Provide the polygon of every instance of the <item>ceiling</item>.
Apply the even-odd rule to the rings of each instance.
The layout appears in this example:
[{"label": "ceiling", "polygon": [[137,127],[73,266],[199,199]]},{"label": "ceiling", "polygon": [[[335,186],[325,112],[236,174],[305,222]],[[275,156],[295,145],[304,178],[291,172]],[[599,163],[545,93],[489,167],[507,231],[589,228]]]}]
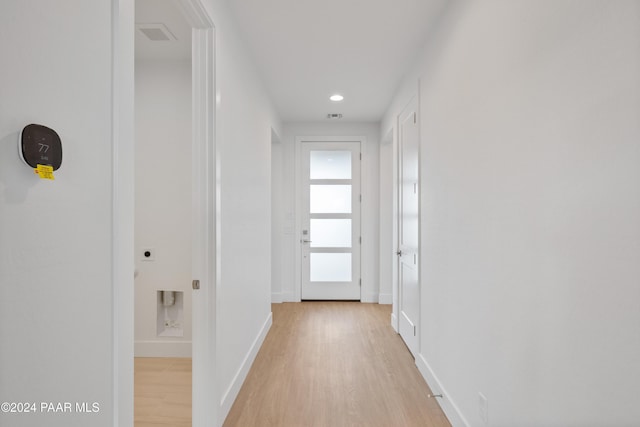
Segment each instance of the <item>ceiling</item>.
[{"label": "ceiling", "polygon": [[[174,59],[191,60],[191,29],[174,0],[135,0],[135,19],[136,23],[135,42],[135,53],[136,59]],[[162,41],[151,41],[140,31],[140,27],[145,28],[154,28],[157,24],[161,24],[170,31],[172,37],[168,40]]]},{"label": "ceiling", "polygon": [[[380,121],[404,75],[416,58],[416,54],[425,42],[430,27],[438,16],[446,0],[228,0],[228,3],[276,109],[284,122],[311,121],[325,121],[329,113],[343,113],[343,121]],[[186,30],[187,58],[190,53],[189,45],[190,39],[187,23],[182,21],[184,28],[180,29],[180,13],[171,0],[136,0],[136,22],[163,22],[177,35]],[[169,42],[149,42],[136,30],[136,54],[138,58],[167,57],[177,54]],[[345,96],[343,101],[335,103],[328,99],[334,92]]]}]

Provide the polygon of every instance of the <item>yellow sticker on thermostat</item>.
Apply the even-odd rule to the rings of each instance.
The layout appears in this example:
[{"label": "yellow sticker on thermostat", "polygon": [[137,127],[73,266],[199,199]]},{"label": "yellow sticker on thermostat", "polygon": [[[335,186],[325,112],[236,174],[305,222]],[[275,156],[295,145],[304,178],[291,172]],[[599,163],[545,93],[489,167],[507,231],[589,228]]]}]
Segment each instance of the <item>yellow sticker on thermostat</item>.
[{"label": "yellow sticker on thermostat", "polygon": [[33,171],[42,179],[54,180],[53,167],[51,166],[38,164],[36,169]]}]

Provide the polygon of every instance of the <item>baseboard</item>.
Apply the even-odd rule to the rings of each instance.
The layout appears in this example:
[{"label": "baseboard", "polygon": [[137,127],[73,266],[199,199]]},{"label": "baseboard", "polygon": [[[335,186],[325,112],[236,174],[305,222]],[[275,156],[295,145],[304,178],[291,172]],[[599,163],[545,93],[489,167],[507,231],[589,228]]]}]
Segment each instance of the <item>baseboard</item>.
[{"label": "baseboard", "polygon": [[378,294],[373,293],[369,293],[365,294],[366,293],[361,293],[361,302],[364,303],[378,303]]},{"label": "baseboard", "polygon": [[438,399],[438,402],[453,427],[470,427],[470,425],[460,411],[457,405],[452,400],[440,381],[439,380],[421,353],[415,360],[418,369],[429,386],[433,394],[440,394],[444,397]]},{"label": "baseboard", "polygon": [[386,294],[380,293],[378,297],[378,302],[379,304],[390,305],[393,303],[393,298],[392,294]]},{"label": "baseboard", "polygon": [[299,300],[296,300],[293,292],[282,292],[283,302],[299,302]]},{"label": "baseboard", "polygon": [[220,404],[219,418],[221,421],[220,426],[224,422],[246,378],[259,350],[261,347],[272,324],[272,313],[270,312],[259,333],[252,344],[239,369],[233,379],[230,385],[222,397]]},{"label": "baseboard", "polygon": [[284,300],[283,295],[284,294],[280,293],[273,292],[271,302],[274,303],[282,303]]},{"label": "baseboard", "polygon": [[278,293],[273,291],[272,296],[272,303],[294,302],[299,302],[294,299],[294,294],[290,292],[282,292]]},{"label": "baseboard", "polygon": [[396,315],[394,314],[396,313],[392,313],[391,316],[391,324],[393,328],[396,333],[399,333],[398,326],[398,320]]},{"label": "baseboard", "polygon": [[165,341],[136,341],[134,344],[134,357],[185,357],[189,358],[192,357],[192,341],[186,341],[175,342]]}]

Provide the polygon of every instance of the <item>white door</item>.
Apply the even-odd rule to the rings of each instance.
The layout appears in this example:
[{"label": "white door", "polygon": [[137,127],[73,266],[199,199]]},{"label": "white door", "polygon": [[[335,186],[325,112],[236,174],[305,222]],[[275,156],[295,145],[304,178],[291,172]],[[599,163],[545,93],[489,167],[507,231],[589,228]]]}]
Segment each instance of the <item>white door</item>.
[{"label": "white door", "polygon": [[413,100],[405,109],[399,117],[399,142],[398,146],[399,154],[399,204],[398,256],[399,306],[399,332],[411,352],[415,356],[419,349],[419,308],[420,300],[418,267],[419,247],[419,131],[417,120],[417,101]]},{"label": "white door", "polygon": [[300,243],[302,247],[302,280],[301,299],[306,300],[361,300],[360,261],[360,205],[361,201],[360,188],[360,142],[303,142],[301,151],[302,159],[302,226]]}]

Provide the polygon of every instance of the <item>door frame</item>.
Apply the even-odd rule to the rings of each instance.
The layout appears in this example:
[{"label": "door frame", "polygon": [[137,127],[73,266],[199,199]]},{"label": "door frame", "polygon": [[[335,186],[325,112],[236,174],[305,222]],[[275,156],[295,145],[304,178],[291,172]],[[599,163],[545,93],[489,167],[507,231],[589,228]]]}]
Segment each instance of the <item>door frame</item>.
[{"label": "door frame", "polygon": [[[193,277],[200,280],[199,298],[193,298],[193,371],[198,375],[193,375],[192,426],[197,427],[218,424],[218,406],[209,403],[218,401],[215,377],[216,369],[216,330],[217,276],[219,261],[218,241],[219,215],[215,215],[217,186],[216,161],[216,118],[215,25],[201,0],[174,0],[192,28],[192,131],[193,173],[192,177],[193,203]],[[135,0],[112,0],[112,139],[112,186],[112,223],[113,337],[113,403],[112,416],[114,426],[129,427],[133,425],[134,296],[133,292],[134,248],[134,49]]]},{"label": "door frame", "polygon": [[[303,255],[301,267],[301,297],[305,294],[309,300],[322,300],[327,299],[361,301],[362,297],[361,275],[362,253],[361,241],[362,229],[361,225],[362,219],[361,194],[362,196],[361,152],[362,148],[360,142],[331,142],[327,141],[317,142],[306,141],[300,144],[301,156],[301,168],[303,172],[301,176],[301,203],[300,208],[302,229],[309,231],[309,235],[300,237],[301,251]],[[351,244],[350,248],[314,247],[309,240],[309,245],[303,244],[304,239],[316,239],[311,232],[311,225],[313,213],[309,212],[309,205],[310,197],[309,186],[313,180],[309,179],[310,168],[309,155],[315,150],[343,151],[351,153],[352,176],[348,180],[352,189],[350,202],[353,210],[349,213],[351,224]],[[351,255],[351,280],[347,282],[310,282],[311,253],[343,253],[346,248]],[[338,216],[344,215],[339,213],[333,214],[329,213],[319,215]],[[329,179],[330,185],[337,185],[334,180]],[[305,260],[304,255],[310,257]],[[357,298],[354,296],[357,290]],[[325,180],[315,180],[316,182]]]},{"label": "door frame", "polygon": [[402,120],[408,110],[412,110],[417,124],[418,139],[417,154],[418,169],[417,174],[417,212],[418,217],[417,248],[417,258],[416,267],[418,271],[418,310],[415,328],[417,329],[416,342],[416,349],[410,349],[416,359],[420,353],[422,305],[422,296],[421,239],[421,227],[420,222],[422,211],[422,203],[421,190],[422,186],[421,155],[422,150],[421,146],[420,99],[418,91],[402,109],[395,119],[395,160],[396,164],[395,187],[396,205],[395,244],[396,252],[394,288],[394,303],[392,309],[392,323],[397,333],[401,334],[400,326],[402,313],[402,305],[403,291],[400,278],[401,270],[401,257],[397,255],[401,245],[401,226],[402,192],[399,188],[402,184],[402,134],[401,130]]},{"label": "door frame", "polygon": [[[390,273],[391,283],[391,297],[392,311],[390,320],[391,324],[395,331],[399,333],[398,300],[398,259],[397,254],[399,217],[398,219],[399,210],[398,206],[399,200],[398,181],[399,177],[398,142],[398,121],[396,116],[392,127],[384,134],[386,135],[381,141],[381,148],[386,145],[390,145],[391,155],[388,166],[390,169],[389,174],[381,175],[380,179],[390,181],[390,187],[389,191],[383,193],[381,181],[380,204],[380,208],[386,204],[391,205],[391,216],[388,222],[383,222],[381,215],[380,230],[380,281],[384,280],[383,265],[387,268]],[[390,240],[383,243],[383,233],[389,233]],[[381,169],[384,160],[381,152],[380,159]],[[382,294],[380,298],[382,304]]]},{"label": "door frame", "polygon": [[203,427],[211,425],[211,420],[218,420],[219,406],[209,404],[217,401],[216,361],[217,313],[217,297],[219,282],[216,278],[219,262],[219,252],[217,248],[219,215],[215,215],[217,198],[216,171],[217,147],[215,143],[216,139],[216,65],[215,61],[216,47],[215,24],[200,0],[175,0],[192,29],[192,204],[192,222],[193,226],[192,245],[192,278],[200,281],[200,289],[193,290],[192,299],[192,427]]},{"label": "door frame", "polygon": [[[294,154],[295,158],[295,201],[296,213],[295,236],[294,243],[296,243],[294,273],[295,280],[294,293],[294,301],[301,302],[302,274],[302,247],[298,243],[302,234],[302,224],[303,220],[302,215],[303,210],[302,205],[302,143],[307,142],[356,142],[360,143],[360,148],[363,158],[360,170],[360,188],[361,194],[364,193],[365,162],[366,154],[366,136],[297,136],[295,140]],[[363,247],[361,244],[360,251],[360,273],[362,278],[364,269],[362,264],[363,256]],[[365,285],[364,280],[361,287],[361,297],[360,301],[363,301]],[[362,207],[361,202],[361,215],[360,222],[362,227],[363,222]]]},{"label": "door frame", "polygon": [[135,149],[134,96],[134,48],[135,8],[134,1],[112,0],[112,99],[112,177],[112,279],[113,299],[112,303],[113,355],[113,397],[112,420],[115,427],[133,427],[134,411],[133,405],[134,323],[134,153]]}]

